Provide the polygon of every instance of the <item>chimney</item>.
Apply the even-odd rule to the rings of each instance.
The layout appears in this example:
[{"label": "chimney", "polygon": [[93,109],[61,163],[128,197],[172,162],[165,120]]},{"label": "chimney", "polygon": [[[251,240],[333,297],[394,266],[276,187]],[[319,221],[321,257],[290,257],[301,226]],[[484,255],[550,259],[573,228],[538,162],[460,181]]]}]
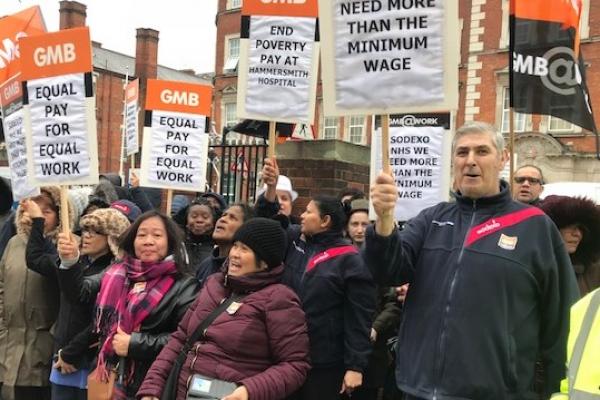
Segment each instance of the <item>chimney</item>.
[{"label": "chimney", "polygon": [[145,85],[145,81],[148,79],[153,79],[157,78],[157,64],[158,50],[159,32],[153,29],[139,28],[138,27],[136,37],[136,50],[135,75],[140,79],[140,83]]},{"label": "chimney", "polygon": [[59,4],[60,22],[59,26],[60,30],[73,28],[80,27],[84,27],[86,24],[86,10],[87,6],[78,2],[74,1],[62,0]]}]

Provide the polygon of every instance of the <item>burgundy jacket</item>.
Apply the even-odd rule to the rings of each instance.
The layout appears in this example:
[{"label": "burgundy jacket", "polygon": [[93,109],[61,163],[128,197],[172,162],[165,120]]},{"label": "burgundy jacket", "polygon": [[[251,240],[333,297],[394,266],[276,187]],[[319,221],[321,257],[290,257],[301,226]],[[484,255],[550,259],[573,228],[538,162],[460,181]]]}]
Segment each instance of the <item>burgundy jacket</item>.
[{"label": "burgundy jacket", "polygon": [[269,400],[282,399],[296,391],[303,383],[310,368],[309,359],[309,342],[305,317],[298,298],[290,288],[278,283],[283,273],[283,266],[270,270],[240,277],[224,276],[222,272],[211,275],[195,301],[183,318],[178,327],[149,370],[137,396],[151,396],[160,397],[170,370],[181,348],[197,327],[221,301],[232,293],[248,293],[235,313],[223,312],[209,327],[204,339],[196,343],[188,355],[180,374],[177,399],[185,399],[190,375],[196,373],[209,377],[237,383],[246,387],[251,400]]}]

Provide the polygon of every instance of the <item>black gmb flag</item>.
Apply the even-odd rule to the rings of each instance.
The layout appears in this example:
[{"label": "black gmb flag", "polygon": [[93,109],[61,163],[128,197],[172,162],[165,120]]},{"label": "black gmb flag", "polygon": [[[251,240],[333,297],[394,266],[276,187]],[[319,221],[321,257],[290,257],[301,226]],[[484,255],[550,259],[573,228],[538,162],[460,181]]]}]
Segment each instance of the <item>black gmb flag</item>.
[{"label": "black gmb flag", "polygon": [[510,0],[510,69],[511,105],[515,112],[524,113],[549,115],[560,118],[597,134],[593,116],[590,97],[585,78],[585,68],[579,45],[579,24],[582,8],[582,0]]}]

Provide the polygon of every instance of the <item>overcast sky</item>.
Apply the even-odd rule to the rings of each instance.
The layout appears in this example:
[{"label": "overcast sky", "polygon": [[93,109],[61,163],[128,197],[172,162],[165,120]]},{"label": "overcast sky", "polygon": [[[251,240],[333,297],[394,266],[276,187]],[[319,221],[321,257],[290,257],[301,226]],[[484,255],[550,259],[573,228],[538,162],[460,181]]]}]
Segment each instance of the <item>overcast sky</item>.
[{"label": "overcast sky", "polygon": [[[159,31],[159,47],[158,60],[159,64],[176,69],[193,69],[197,72],[213,72],[214,68],[216,32],[215,19],[218,0],[77,0],[87,6],[87,24],[90,28],[92,40],[102,43],[104,48],[135,56],[135,40],[136,28],[151,28]],[[36,4],[40,4],[48,31],[59,30],[59,0],[0,0],[0,16],[7,15]]]}]

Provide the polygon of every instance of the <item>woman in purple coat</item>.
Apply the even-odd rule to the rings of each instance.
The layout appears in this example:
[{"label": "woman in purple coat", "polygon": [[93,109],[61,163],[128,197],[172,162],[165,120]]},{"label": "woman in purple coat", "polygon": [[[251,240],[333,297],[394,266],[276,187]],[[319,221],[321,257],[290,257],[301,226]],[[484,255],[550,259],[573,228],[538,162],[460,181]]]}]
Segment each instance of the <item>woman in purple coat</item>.
[{"label": "woman in purple coat", "polygon": [[227,272],[210,275],[199,295],[182,320],[178,328],[151,367],[138,393],[138,398],[145,400],[154,400],[160,397],[175,360],[187,340],[201,323],[221,302],[234,294],[246,296],[231,305],[213,321],[200,340],[196,342],[187,356],[178,379],[177,399],[186,399],[191,375],[196,374],[211,378],[235,383],[238,387],[223,399],[230,400],[271,400],[282,399],[290,395],[302,385],[309,369],[309,344],[305,317],[298,298],[291,289],[279,283],[283,273],[282,262],[286,243],[285,234],[278,222],[263,218],[256,218],[247,222],[236,232],[227,263]]}]

